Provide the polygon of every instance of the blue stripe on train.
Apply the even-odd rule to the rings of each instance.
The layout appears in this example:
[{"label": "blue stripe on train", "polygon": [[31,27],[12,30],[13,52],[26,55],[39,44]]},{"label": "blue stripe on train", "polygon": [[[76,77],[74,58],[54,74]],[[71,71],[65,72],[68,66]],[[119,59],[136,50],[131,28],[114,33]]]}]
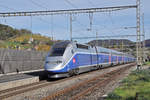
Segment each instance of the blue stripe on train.
[{"label": "blue stripe on train", "polygon": [[[104,63],[108,63],[109,65],[109,55],[99,54],[100,55],[92,54],[84,54],[78,53],[80,54],[76,54],[64,68],[60,70],[54,71],[52,72],[68,72],[70,70],[81,66],[94,65],[100,63],[98,64]],[[118,58],[118,62],[122,62],[123,59],[126,63],[128,60],[127,56],[126,58],[125,56],[122,60],[122,56],[121,56],[117,58],[118,57],[116,56],[112,56],[111,58],[111,62],[117,62],[117,60]],[[73,63],[73,59],[75,59],[75,63]],[[97,59],[98,57],[98,61],[97,63]]]}]

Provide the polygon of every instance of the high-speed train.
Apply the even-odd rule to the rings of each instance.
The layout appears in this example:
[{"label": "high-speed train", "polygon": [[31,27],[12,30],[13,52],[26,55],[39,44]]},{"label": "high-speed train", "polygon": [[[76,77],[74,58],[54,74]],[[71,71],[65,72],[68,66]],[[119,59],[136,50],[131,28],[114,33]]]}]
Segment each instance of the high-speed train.
[{"label": "high-speed train", "polygon": [[131,55],[120,52],[114,50],[108,49],[102,47],[86,45],[87,44],[79,44],[76,42],[66,41],[62,41],[64,42],[59,42],[53,45],[51,49],[46,58],[45,63],[45,70],[48,75],[49,78],[55,78],[66,77],[89,71],[97,69],[100,69],[104,67],[107,67],[119,64],[127,63],[136,61],[135,60],[135,58]]}]

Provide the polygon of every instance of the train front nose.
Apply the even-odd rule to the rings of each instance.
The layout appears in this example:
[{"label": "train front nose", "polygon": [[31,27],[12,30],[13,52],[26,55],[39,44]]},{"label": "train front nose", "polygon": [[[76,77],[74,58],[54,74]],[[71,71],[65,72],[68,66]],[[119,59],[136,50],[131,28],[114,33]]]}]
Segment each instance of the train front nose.
[{"label": "train front nose", "polygon": [[60,57],[49,57],[46,59],[45,66],[45,70],[50,71],[55,70],[59,68],[60,65],[61,67],[62,61],[62,56],[58,56]]}]

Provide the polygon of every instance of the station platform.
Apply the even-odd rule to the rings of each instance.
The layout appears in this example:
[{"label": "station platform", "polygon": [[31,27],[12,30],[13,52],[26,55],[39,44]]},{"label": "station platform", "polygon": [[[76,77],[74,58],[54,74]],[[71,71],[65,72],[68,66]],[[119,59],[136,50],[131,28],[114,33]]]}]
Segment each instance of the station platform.
[{"label": "station platform", "polygon": [[37,82],[39,82],[42,77],[44,77],[44,70],[35,70],[37,71],[32,71],[23,73],[13,74],[1,75],[0,78],[0,91],[7,89],[16,87],[24,85],[31,84]]}]

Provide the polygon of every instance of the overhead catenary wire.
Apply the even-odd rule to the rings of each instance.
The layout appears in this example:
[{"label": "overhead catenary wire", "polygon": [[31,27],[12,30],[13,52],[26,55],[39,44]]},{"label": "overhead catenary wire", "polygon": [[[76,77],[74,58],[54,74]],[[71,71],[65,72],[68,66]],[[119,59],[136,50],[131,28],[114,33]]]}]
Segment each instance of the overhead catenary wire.
[{"label": "overhead catenary wire", "polygon": [[[52,23],[47,20],[40,17],[35,17],[36,19],[49,25]],[[53,24],[54,25],[61,28],[66,28],[66,27],[59,24],[58,26],[58,24],[54,24],[54,21]],[[51,16],[53,16],[52,14]],[[51,21],[51,20],[50,19],[50,21]]]},{"label": "overhead catenary wire", "polygon": [[41,8],[45,8],[47,11],[47,8],[42,5],[38,3],[33,0],[27,0],[29,1],[33,4]]},{"label": "overhead catenary wire", "polygon": [[[70,2],[72,1],[67,0],[64,0],[66,3],[75,8],[79,8],[74,4]],[[77,20],[75,21],[81,26],[85,26],[85,27],[87,26],[83,24]],[[72,13],[72,15],[73,15],[73,14]]]},{"label": "overhead catenary wire", "polygon": [[[39,19],[41,21],[48,24],[49,25],[50,23],[46,20],[40,17],[40,18],[36,17],[36,19]],[[37,5],[36,3],[33,3],[35,5],[41,8],[40,8],[49,9],[46,7],[45,6],[41,6],[41,4],[38,3]],[[63,28],[66,28],[64,26],[61,26],[59,25],[59,27],[63,27]],[[31,0],[31,2],[33,2],[33,0]],[[55,23],[54,25],[56,25]],[[50,15],[53,16],[53,15]],[[52,19],[51,20],[52,21]],[[30,1],[30,0],[29,0]],[[41,2],[40,2],[41,3]],[[42,3],[43,4],[43,3]],[[45,5],[45,4],[44,4]],[[58,26],[58,25],[57,25]]]},{"label": "overhead catenary wire", "polygon": [[[71,26],[72,22],[73,22],[72,17],[73,14],[70,14],[70,19],[71,17],[70,22],[70,39],[72,42],[72,24]],[[74,4],[72,3],[68,0],[63,0],[66,2],[70,5],[75,8],[79,8]],[[77,23],[81,26],[85,26],[85,25],[76,20]]]},{"label": "overhead catenary wire", "polygon": [[[51,27],[53,27],[52,24],[57,25],[53,23],[53,15],[51,15],[51,22],[50,23],[51,23]],[[41,18],[39,18],[40,20],[46,23],[49,24],[49,22]],[[50,9],[44,6],[36,5],[41,8]],[[43,5],[46,5],[46,4],[42,3]],[[61,27],[66,28],[66,27],[62,26]],[[33,0],[32,0],[33,1]],[[41,3],[41,2],[40,2]],[[58,26],[58,25],[57,26]],[[60,26],[60,25],[59,25]]]},{"label": "overhead catenary wire", "polygon": [[[92,30],[92,25],[93,13],[89,13],[90,26],[90,27],[85,30],[90,31]],[[65,0],[68,4],[75,8],[79,8],[74,4],[69,1],[69,0]],[[81,26],[83,26],[88,27],[77,20],[75,21]],[[93,6],[95,5],[89,0],[87,0],[89,3],[90,4]]]},{"label": "overhead catenary wire", "polygon": [[[119,37],[136,37],[138,35],[114,35],[112,36],[103,36],[91,37],[75,37],[72,39],[86,39],[99,38],[111,38],[116,37],[114,38]],[[142,36],[142,35],[141,34],[141,36]]]},{"label": "overhead catenary wire", "polygon": [[129,5],[127,6],[119,6],[111,7],[95,8],[91,8],[77,9],[61,10],[56,10],[40,11],[30,11],[14,12],[10,12],[0,13],[0,17],[10,17],[25,16],[29,16],[33,15],[31,16],[47,15],[57,15],[70,14],[68,15],[73,14],[83,14],[91,12],[95,13],[98,12],[109,12],[122,10],[134,8],[137,8],[137,5]]},{"label": "overhead catenary wire", "polygon": [[[54,15],[51,15],[51,19],[50,22],[51,20],[50,24],[48,21],[44,20],[41,18],[36,18],[43,22],[48,24],[51,28],[52,41],[54,39],[53,28],[53,21],[52,23],[53,19],[52,16]],[[47,10],[48,8],[32,0],[27,0],[29,1],[35,5],[41,8],[43,8]],[[42,4],[43,4],[43,3],[42,2]]]},{"label": "overhead catenary wire", "polygon": [[[17,11],[16,9],[3,5],[0,4],[0,7],[10,10]],[[32,14],[30,17],[30,29],[32,32]],[[33,3],[39,7],[43,7],[37,4],[33,2],[35,1],[30,0],[29,1]],[[6,23],[6,19],[4,19],[5,24]],[[41,21],[46,22],[48,21],[43,21],[43,20]],[[38,19],[38,18],[37,17],[37,19]],[[41,19],[40,18],[40,20],[41,20]],[[10,24],[10,23],[9,22],[9,24]],[[14,25],[13,24],[13,26],[14,26]]]},{"label": "overhead catenary wire", "polygon": [[75,8],[78,8],[76,5],[72,3],[68,0],[64,0],[65,2]]},{"label": "overhead catenary wire", "polygon": [[47,7],[50,7],[50,4],[46,2],[43,2],[47,0],[40,0],[38,1],[39,0],[35,0],[39,2],[38,3],[48,9],[51,9]]},{"label": "overhead catenary wire", "polygon": [[[21,12],[7,13],[0,13],[1,14],[3,14],[1,16],[3,17],[18,16],[32,16],[30,15],[34,16],[35,16],[36,13],[38,16],[41,15],[54,15],[56,13],[61,14],[65,14],[70,13],[68,14],[72,13],[77,14],[78,13],[82,13],[97,12],[105,12],[106,10],[106,12],[110,11],[108,12],[112,11],[121,10],[129,8],[136,8],[136,6],[134,5],[130,6],[125,6],[111,7],[98,8],[94,8],[82,9],[75,9],[65,10],[61,10],[47,11],[41,11],[27,12]],[[28,12],[29,14],[29,15],[27,14]],[[41,14],[44,13],[46,14]],[[47,14],[50,13],[52,14]],[[8,16],[7,15],[8,13]]]},{"label": "overhead catenary wire", "polygon": [[87,1],[90,5],[95,6],[95,5],[91,0],[87,0]]},{"label": "overhead catenary wire", "polygon": [[16,9],[9,7],[5,5],[0,4],[0,7],[6,9],[10,10],[17,11]]},{"label": "overhead catenary wire", "polygon": [[[114,26],[114,22],[111,16],[111,12],[109,12],[108,18],[110,19],[112,26]],[[116,34],[112,31],[111,29],[112,34]]]},{"label": "overhead catenary wire", "polygon": [[[16,9],[9,7],[5,5],[0,4],[0,7],[6,9],[14,11],[18,11]],[[15,25],[11,23],[12,24],[8,23],[8,22],[6,18],[4,18],[3,22],[8,25],[8,24],[12,26],[16,26]],[[1,22],[0,22],[1,25],[3,23]]]},{"label": "overhead catenary wire", "polygon": [[[46,9],[48,8],[44,7],[37,3],[32,0],[30,0],[33,4],[41,8],[46,8]],[[67,3],[75,8],[79,8],[77,6],[72,3],[68,0],[65,0]],[[86,27],[87,26],[83,24],[76,20],[76,21],[79,25],[84,26]]]}]

